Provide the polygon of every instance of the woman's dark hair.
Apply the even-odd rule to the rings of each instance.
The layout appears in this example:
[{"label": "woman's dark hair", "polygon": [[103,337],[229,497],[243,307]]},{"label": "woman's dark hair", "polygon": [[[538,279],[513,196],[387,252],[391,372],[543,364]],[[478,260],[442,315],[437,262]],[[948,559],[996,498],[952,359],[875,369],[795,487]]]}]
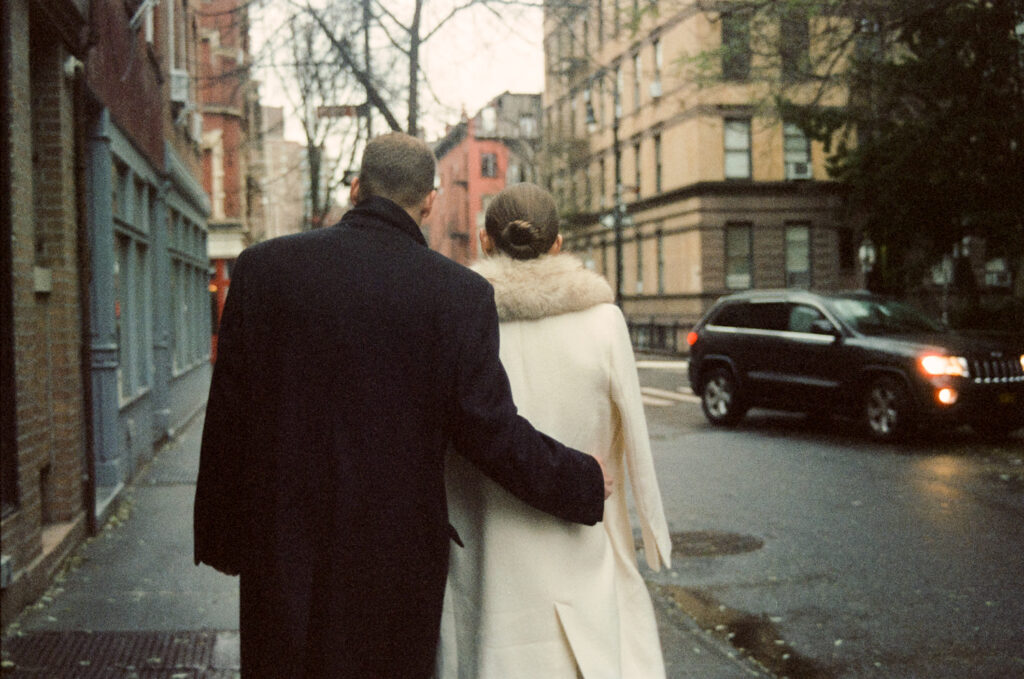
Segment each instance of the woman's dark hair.
[{"label": "woman's dark hair", "polygon": [[521,183],[506,188],[494,198],[487,210],[485,218],[485,230],[498,250],[516,259],[532,259],[549,252],[558,235],[558,216],[555,202],[550,193],[535,184]]}]

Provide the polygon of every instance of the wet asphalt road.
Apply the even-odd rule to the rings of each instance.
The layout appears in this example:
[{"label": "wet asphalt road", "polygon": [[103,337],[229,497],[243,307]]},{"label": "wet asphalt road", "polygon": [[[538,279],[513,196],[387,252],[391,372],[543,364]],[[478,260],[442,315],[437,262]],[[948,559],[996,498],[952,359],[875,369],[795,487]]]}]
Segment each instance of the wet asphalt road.
[{"label": "wet asphalt road", "polygon": [[[850,422],[807,423],[802,417],[754,410],[735,430],[722,430],[707,425],[694,398],[685,396],[685,368],[667,369],[640,368],[641,381],[650,397],[646,410],[670,530],[682,541],[699,531],[726,551],[753,550],[713,556],[676,557],[671,572],[647,575],[667,597],[675,593],[710,628],[717,626],[723,635],[738,634],[761,656],[774,654],[775,669],[792,677],[1008,678],[1024,675],[1024,435],[997,445],[980,441],[967,430],[935,434],[905,445],[879,445],[864,439]],[[716,611],[752,622],[757,629],[744,631],[713,615]]]}]

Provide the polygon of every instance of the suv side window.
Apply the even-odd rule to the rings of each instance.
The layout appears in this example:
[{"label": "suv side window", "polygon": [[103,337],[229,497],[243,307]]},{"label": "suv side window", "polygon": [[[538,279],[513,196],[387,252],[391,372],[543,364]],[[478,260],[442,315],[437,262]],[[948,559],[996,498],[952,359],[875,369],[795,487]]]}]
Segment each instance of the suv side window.
[{"label": "suv side window", "polygon": [[788,304],[781,302],[759,302],[750,304],[750,322],[747,327],[763,330],[784,331],[788,326]]},{"label": "suv side window", "polygon": [[788,325],[788,331],[803,333],[813,333],[812,322],[819,320],[826,320],[823,314],[817,309],[811,306],[804,304],[793,304],[789,312]]},{"label": "suv side window", "polygon": [[713,325],[761,330],[786,330],[788,326],[788,306],[782,302],[739,302],[724,306],[708,323]]},{"label": "suv side window", "polygon": [[749,327],[749,310],[750,304],[745,302],[726,304],[709,320],[709,324],[727,327]]}]

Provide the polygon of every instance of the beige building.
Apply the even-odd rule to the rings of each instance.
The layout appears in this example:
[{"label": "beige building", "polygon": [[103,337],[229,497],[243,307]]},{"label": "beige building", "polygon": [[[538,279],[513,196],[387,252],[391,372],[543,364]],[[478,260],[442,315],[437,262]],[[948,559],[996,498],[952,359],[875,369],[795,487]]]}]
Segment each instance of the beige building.
[{"label": "beige building", "polygon": [[262,110],[264,165],[263,196],[265,233],[258,234],[258,241],[298,232],[304,229],[305,213],[306,173],[305,148],[301,143],[284,138],[285,124],[283,108],[263,106]]},{"label": "beige building", "polygon": [[[684,350],[683,333],[716,298],[736,289],[797,286],[827,289],[858,287],[862,280],[855,256],[859,243],[852,229],[838,221],[839,191],[826,177],[824,149],[762,105],[768,93],[753,83],[752,68],[762,74],[766,58],[751,40],[751,27],[743,19],[701,10],[695,2],[592,0],[586,3],[547,3],[545,14],[546,81],[543,102],[547,184],[556,194],[566,218],[566,245],[609,279],[618,294],[639,346]],[[805,56],[814,27],[805,20],[784,26],[788,48],[779,60],[780,74]],[[706,83],[708,56],[722,77]]]}]

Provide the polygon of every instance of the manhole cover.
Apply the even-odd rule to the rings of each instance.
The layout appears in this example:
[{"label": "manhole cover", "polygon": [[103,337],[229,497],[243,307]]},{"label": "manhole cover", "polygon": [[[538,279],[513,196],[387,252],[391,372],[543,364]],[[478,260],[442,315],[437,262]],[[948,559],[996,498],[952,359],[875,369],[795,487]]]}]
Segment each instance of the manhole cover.
[{"label": "manhole cover", "polygon": [[756,537],[725,532],[711,531],[691,531],[671,534],[674,555],[682,557],[706,557],[745,553],[758,550],[764,546],[763,541]]}]

